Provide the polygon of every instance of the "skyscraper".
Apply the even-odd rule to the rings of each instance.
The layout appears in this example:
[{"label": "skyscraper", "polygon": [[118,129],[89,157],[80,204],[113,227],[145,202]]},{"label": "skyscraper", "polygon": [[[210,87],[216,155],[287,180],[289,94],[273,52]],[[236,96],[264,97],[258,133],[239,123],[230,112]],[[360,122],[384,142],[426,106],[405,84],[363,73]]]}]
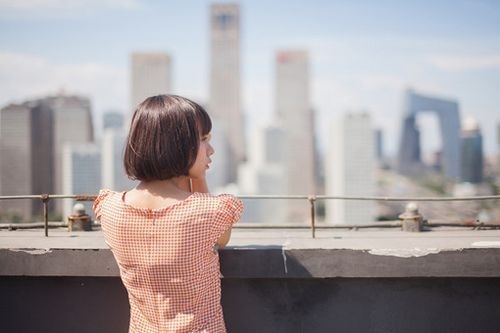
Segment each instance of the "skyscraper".
[{"label": "skyscraper", "polygon": [[375,155],[378,161],[382,161],[384,158],[384,153],[383,148],[384,150],[383,143],[384,145],[383,138],[383,133],[382,129],[376,129],[375,132]]},{"label": "skyscraper", "polygon": [[498,149],[498,153],[500,153],[500,121],[498,121],[496,127],[497,140],[495,141],[497,141]]},{"label": "skyscraper", "polygon": [[435,112],[439,119],[440,130],[443,144],[442,154],[444,174],[451,180],[458,180],[460,176],[460,122],[459,107],[457,102],[438,98],[420,95],[410,90],[406,92],[406,103],[402,129],[402,133],[398,157],[398,172],[404,175],[412,176],[421,172],[423,165],[421,160],[420,143],[420,133],[416,125],[415,119],[420,112]]},{"label": "skyscraper", "polygon": [[[284,135],[283,146],[283,157],[285,194],[292,195],[307,195],[316,193],[315,180],[315,162],[314,117],[310,101],[310,94],[308,53],[303,50],[283,50],[276,53],[276,115],[277,123],[283,130]],[[291,221],[308,219],[308,210],[294,202],[289,205],[288,214]]]},{"label": "skyscraper", "polygon": [[127,132],[122,128],[108,128],[104,130],[101,146],[102,158],[101,157],[102,179],[102,187],[118,191],[127,190],[135,186],[134,181],[130,180],[125,173],[123,162],[123,157],[124,147],[127,137]]},{"label": "skyscraper", "polygon": [[211,131],[212,135],[211,144],[216,151],[216,156],[212,160],[211,166],[206,175],[208,185],[211,191],[219,192],[225,192],[228,184],[228,165],[227,161],[228,161],[229,148],[227,144],[228,140],[224,127],[218,122],[213,122],[212,130]]},{"label": "skyscraper", "polygon": [[222,131],[227,134],[226,147],[215,147],[217,151],[222,149],[228,152],[226,164],[228,173],[225,182],[236,182],[238,165],[245,160],[245,140],[244,121],[241,106],[240,51],[240,17],[239,4],[211,4],[210,31],[210,99],[208,111],[215,121],[223,127]]},{"label": "skyscraper", "polygon": [[103,129],[105,130],[110,128],[117,129],[123,129],[124,127],[124,117],[123,113],[115,111],[110,111],[103,114]]},{"label": "skyscraper", "polygon": [[478,122],[473,118],[466,118],[462,127],[461,142],[461,181],[463,182],[475,184],[481,183],[483,179],[483,163],[484,155],[483,157],[482,136]]},{"label": "skyscraper", "polygon": [[[47,193],[54,194],[63,194],[62,149],[65,143],[87,143],[93,141],[93,130],[90,103],[86,97],[60,95],[31,101],[18,105],[11,105],[1,110],[1,118],[0,143],[2,171],[1,176],[1,195],[22,195]],[[9,206],[13,208],[22,205],[18,211],[24,218],[29,218],[42,212],[40,202],[29,203],[21,202]],[[51,211],[60,215],[62,209],[62,204],[59,200],[50,206]]]},{"label": "skyscraper", "polygon": [[124,114],[117,112],[108,112],[103,115],[103,119],[104,129],[100,147],[102,154],[101,163],[102,187],[112,189],[117,191],[128,190],[137,184],[128,178],[125,172],[123,164],[123,155],[128,129],[124,128]]},{"label": "skyscraper", "polygon": [[[99,147],[94,143],[88,143],[80,144],[68,143],[63,146],[62,157],[63,192],[70,194],[86,194],[88,195],[97,194],[101,187],[101,153]],[[63,199],[63,208],[62,213],[64,219],[71,214],[73,206],[76,202],[72,199]],[[92,202],[85,202],[84,204],[87,214],[91,215],[92,209]]]},{"label": "skyscraper", "polygon": [[131,111],[132,113],[136,106],[146,98],[155,95],[170,93],[171,91],[171,60],[169,55],[165,53],[132,53],[131,58]]},{"label": "skyscraper", "polygon": [[[348,113],[341,119],[333,122],[327,158],[326,175],[326,194],[341,196],[373,196],[375,187],[374,179],[375,165],[375,156],[374,131],[370,116],[365,113]],[[327,222],[336,224],[347,223],[351,224],[372,222],[374,218],[374,203],[370,201],[329,200],[326,207]]]},{"label": "skyscraper", "polygon": [[497,140],[497,171],[500,175],[500,121],[498,121],[497,124],[496,128]]},{"label": "skyscraper", "polygon": [[[23,195],[47,193],[54,193],[53,181],[52,134],[52,114],[50,110],[35,102],[28,102],[20,104],[12,104],[0,109],[0,195]],[[7,214],[15,214],[26,220],[35,215],[40,215],[42,211],[42,206],[39,200],[10,200],[8,201],[0,201],[0,212]]]},{"label": "skyscraper", "polygon": [[[286,191],[286,187],[284,175],[284,158],[283,154],[284,138],[284,133],[281,127],[272,124],[256,130],[252,137],[252,144],[249,150],[249,158],[247,162],[241,165],[238,175],[238,182],[239,188],[243,193],[248,194],[283,195]],[[278,223],[285,223],[289,222],[287,213],[288,203],[283,200],[244,200],[245,206],[245,213],[242,217],[242,221],[247,222],[257,222],[272,221]]]},{"label": "skyscraper", "polygon": [[[94,141],[93,125],[90,102],[88,98],[77,96],[70,96],[60,95],[58,96],[45,98],[40,102],[52,110],[53,124],[53,153],[54,161],[53,163],[54,193],[61,194],[74,194],[72,193],[63,193],[62,168],[62,155],[64,145],[70,143],[89,143]],[[59,200],[54,202],[56,212],[61,213],[63,205],[61,200]]]}]

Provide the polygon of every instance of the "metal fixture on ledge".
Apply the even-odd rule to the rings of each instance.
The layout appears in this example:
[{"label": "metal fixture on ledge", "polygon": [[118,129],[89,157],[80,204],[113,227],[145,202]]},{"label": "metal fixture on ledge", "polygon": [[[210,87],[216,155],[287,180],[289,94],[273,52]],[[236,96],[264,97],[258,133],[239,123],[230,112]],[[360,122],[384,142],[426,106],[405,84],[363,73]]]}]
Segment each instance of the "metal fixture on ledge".
[{"label": "metal fixture on ledge", "polygon": [[418,232],[422,231],[422,224],[423,218],[419,213],[417,204],[414,202],[409,202],[405,208],[405,212],[397,217],[402,220],[401,225],[402,230],[412,232]]},{"label": "metal fixture on ledge", "polygon": [[68,217],[67,221],[68,227],[68,231],[79,230],[88,231],[92,231],[92,222],[91,217],[85,212],[85,207],[82,203],[78,203],[73,206],[73,210],[72,214]]}]

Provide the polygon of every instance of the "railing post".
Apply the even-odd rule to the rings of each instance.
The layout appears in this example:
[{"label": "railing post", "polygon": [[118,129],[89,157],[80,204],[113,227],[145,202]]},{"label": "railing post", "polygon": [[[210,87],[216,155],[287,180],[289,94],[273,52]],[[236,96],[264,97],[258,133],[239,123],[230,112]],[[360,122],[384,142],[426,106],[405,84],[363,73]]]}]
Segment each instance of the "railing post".
[{"label": "railing post", "polygon": [[308,200],[310,204],[311,224],[312,234],[312,238],[315,238],[315,206],[316,196],[312,195],[308,195]]},{"label": "railing post", "polygon": [[41,197],[41,199],[43,203],[44,224],[45,233],[45,237],[48,237],[48,203],[50,199],[49,196],[49,194],[42,194]]}]

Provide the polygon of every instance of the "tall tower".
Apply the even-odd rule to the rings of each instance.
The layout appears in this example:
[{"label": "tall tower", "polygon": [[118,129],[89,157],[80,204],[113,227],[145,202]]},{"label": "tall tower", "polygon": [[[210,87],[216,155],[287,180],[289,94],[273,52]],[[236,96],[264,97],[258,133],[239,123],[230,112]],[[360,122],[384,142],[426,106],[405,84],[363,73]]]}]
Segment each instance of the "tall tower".
[{"label": "tall tower", "polygon": [[171,92],[171,60],[169,55],[165,53],[132,53],[131,58],[131,111],[132,113],[136,106],[146,98],[154,95],[165,94]]},{"label": "tall tower", "polygon": [[[42,105],[46,105],[52,112],[53,123],[53,163],[54,193],[61,194],[75,194],[73,193],[63,193],[63,179],[62,160],[63,148],[65,144],[74,143],[74,144],[89,143],[94,141],[93,134],[93,127],[90,102],[87,98],[78,96],[68,96],[60,95],[53,97],[47,97],[41,101]],[[58,213],[62,211],[63,205],[62,201],[58,200],[53,203]]]},{"label": "tall tower", "polygon": [[[282,127],[284,133],[283,148],[283,155],[285,194],[292,195],[306,195],[315,193],[315,173],[314,118],[310,102],[309,85],[309,72],[308,53],[303,50],[284,50],[278,52],[276,56],[276,117],[278,126]],[[291,202],[288,211],[290,221],[301,221],[307,219],[308,214],[307,207],[303,207],[295,202]]]},{"label": "tall tower", "polygon": [[[54,193],[52,173],[53,166],[52,151],[52,115],[50,110],[41,106],[34,102],[28,102],[21,104],[12,104],[0,109],[0,195],[23,195],[47,193]],[[39,201],[25,200],[0,201],[0,212],[14,214],[26,220],[42,213],[42,206]]]},{"label": "tall tower", "polygon": [[239,4],[211,4],[210,31],[210,99],[208,111],[215,121],[222,126],[222,131],[227,134],[226,147],[214,147],[218,150],[224,149],[227,153],[227,183],[235,182],[237,178],[237,170],[239,163],[245,160],[245,135],[243,117],[241,109],[240,48],[240,17]]},{"label": "tall tower", "polygon": [[[374,138],[375,138],[370,116],[365,113],[356,113],[354,114],[347,114],[341,119],[333,123],[326,168],[326,179],[327,195],[356,196],[372,196],[374,192],[375,148]],[[347,223],[368,223],[373,221],[374,215],[374,203],[370,201],[332,200],[327,202],[327,222],[336,224]]]},{"label": "tall tower", "polygon": [[461,142],[461,181],[464,182],[475,184],[481,183],[483,179],[483,158],[482,135],[477,121],[473,118],[466,118],[462,127]]}]

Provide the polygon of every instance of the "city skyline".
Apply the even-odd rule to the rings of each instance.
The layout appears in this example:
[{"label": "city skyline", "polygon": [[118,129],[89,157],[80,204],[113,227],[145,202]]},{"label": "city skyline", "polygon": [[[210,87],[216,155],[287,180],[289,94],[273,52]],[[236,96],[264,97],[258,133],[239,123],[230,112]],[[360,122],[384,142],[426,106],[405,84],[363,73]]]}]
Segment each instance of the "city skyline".
[{"label": "city skyline", "polygon": [[[423,94],[457,100],[462,118],[473,116],[478,120],[483,134],[485,154],[498,153],[495,137],[496,124],[499,120],[500,96],[495,92],[500,84],[500,28],[497,23],[500,19],[500,3],[489,1],[398,2],[390,0],[375,4],[367,1],[326,1],[257,3],[249,1],[236,1],[241,6],[242,52],[242,104],[248,127],[268,121],[275,109],[273,68],[274,52],[284,48],[300,48],[309,51],[311,66],[311,101],[317,117],[319,144],[324,152],[326,144],[325,124],[340,114],[353,110],[364,110],[372,115],[374,125],[384,130],[385,154],[395,154],[400,137],[400,125],[403,114],[404,89],[410,87]],[[209,100],[209,8],[213,1],[189,2],[111,1],[4,1],[0,3],[0,78],[0,87],[4,93],[0,97],[0,106],[57,93],[62,88],[70,94],[82,94],[91,99],[97,129],[104,113],[112,109],[129,113],[129,55],[136,51],[155,51],[169,53],[172,58],[172,92],[184,95],[206,104]],[[428,148],[437,133],[429,133],[427,127],[423,129],[423,148]]]}]

